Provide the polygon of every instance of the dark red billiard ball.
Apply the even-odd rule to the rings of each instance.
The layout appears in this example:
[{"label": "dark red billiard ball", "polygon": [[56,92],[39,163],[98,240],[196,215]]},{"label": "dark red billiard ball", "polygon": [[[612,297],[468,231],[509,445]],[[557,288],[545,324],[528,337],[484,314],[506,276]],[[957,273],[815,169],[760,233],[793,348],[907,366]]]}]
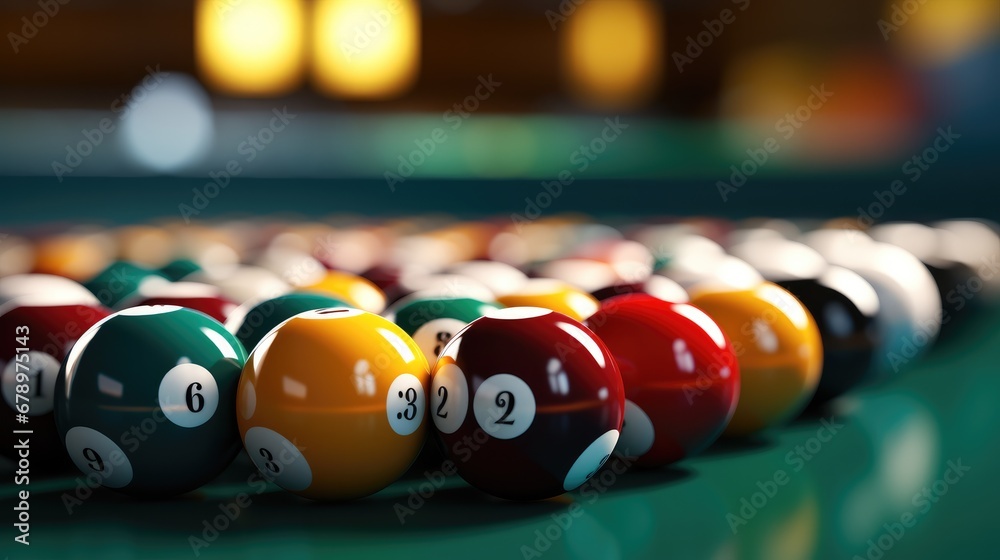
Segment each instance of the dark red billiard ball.
[{"label": "dark red billiard ball", "polygon": [[[61,362],[79,337],[88,329],[112,312],[99,304],[98,299],[77,283],[64,279],[60,283],[42,275],[25,275],[19,278],[9,277],[0,282],[0,291],[6,300],[0,303],[0,332],[5,335],[0,347],[0,390],[3,404],[0,408],[3,417],[0,455],[17,461],[19,451],[13,448],[19,438],[30,438],[31,467],[40,471],[57,471],[70,466],[59,437],[53,415],[56,382]],[[31,435],[14,435],[13,430],[31,430]],[[27,422],[23,424],[16,420],[19,413],[27,415]]]},{"label": "dark red billiard ball", "polygon": [[223,296],[220,289],[212,285],[194,282],[181,282],[165,283],[148,283],[141,285],[134,294],[124,299],[115,306],[118,310],[147,305],[169,305],[189,308],[206,314],[220,322],[225,322],[231,312],[238,307],[236,303]]},{"label": "dark red billiard ball", "polygon": [[458,473],[473,486],[500,498],[528,500],[544,499],[575,489],[589,479],[611,455],[618,440],[624,413],[624,388],[614,360],[602,342],[582,324],[560,313],[533,307],[516,307],[494,311],[473,322],[453,337],[443,350],[433,372],[430,411],[447,456],[456,464]]},{"label": "dark red billiard ball", "polygon": [[674,462],[703,450],[720,436],[735,411],[740,389],[739,367],[732,346],[717,324],[702,311],[686,303],[672,303],[644,294],[615,296],[603,302],[600,310],[587,321],[587,325],[606,344],[619,366],[626,392],[625,421],[617,449],[624,456],[633,457],[638,466],[660,466]]}]

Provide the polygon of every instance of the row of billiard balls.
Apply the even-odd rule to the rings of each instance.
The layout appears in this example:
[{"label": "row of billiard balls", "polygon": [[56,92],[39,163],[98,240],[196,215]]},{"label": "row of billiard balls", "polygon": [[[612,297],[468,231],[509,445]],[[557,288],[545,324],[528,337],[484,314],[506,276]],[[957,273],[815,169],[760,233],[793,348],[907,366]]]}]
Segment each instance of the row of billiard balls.
[{"label": "row of billiard balls", "polygon": [[[815,321],[795,298],[774,284],[764,283],[751,289],[696,293],[692,305],[636,294],[611,297],[584,322],[541,307],[501,307],[466,297],[411,299],[384,317],[350,307],[333,307],[314,294],[290,294],[252,306],[234,337],[222,324],[199,312],[175,306],[139,306],[107,315],[96,306],[77,303],[71,295],[47,296],[44,305],[21,305],[0,314],[0,328],[29,325],[34,340],[46,332],[65,332],[67,322],[80,323],[82,333],[62,363],[52,399],[54,428],[75,466],[104,485],[136,496],[172,495],[194,490],[217,476],[243,447],[263,475],[287,490],[313,499],[350,499],[372,494],[396,481],[414,461],[429,435],[466,481],[490,494],[510,499],[542,499],[576,488],[594,474],[615,450],[644,466],[664,465],[701,451],[724,433],[744,436],[798,415],[815,392],[820,377],[822,347]],[[53,368],[56,360],[37,350],[28,368]],[[42,433],[46,419],[35,417],[32,427]]]}]

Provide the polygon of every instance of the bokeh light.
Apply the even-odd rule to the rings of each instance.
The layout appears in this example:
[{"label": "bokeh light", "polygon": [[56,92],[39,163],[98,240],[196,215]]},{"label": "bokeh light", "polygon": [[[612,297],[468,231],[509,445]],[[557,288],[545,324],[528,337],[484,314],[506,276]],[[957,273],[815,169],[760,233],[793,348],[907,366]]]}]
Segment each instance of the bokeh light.
[{"label": "bokeh light", "polygon": [[572,92],[587,104],[611,107],[632,107],[640,104],[656,91],[661,79],[664,66],[661,55],[665,32],[661,11],[655,3],[643,0],[590,0],[579,6],[574,14],[566,21],[562,41],[562,61],[566,78]]},{"label": "bokeh light", "polygon": [[420,59],[420,8],[414,0],[317,0],[313,22],[314,41],[312,63],[313,77],[319,89],[332,96],[347,98],[374,99],[390,98],[404,93],[414,82],[418,74]]},{"label": "bokeh light", "polygon": [[237,3],[230,0],[199,0],[196,9],[195,34],[197,62],[202,76],[211,87],[228,94],[255,96],[271,96],[286,93],[294,89],[301,83],[304,67],[304,40],[305,10],[302,0],[243,0]]}]

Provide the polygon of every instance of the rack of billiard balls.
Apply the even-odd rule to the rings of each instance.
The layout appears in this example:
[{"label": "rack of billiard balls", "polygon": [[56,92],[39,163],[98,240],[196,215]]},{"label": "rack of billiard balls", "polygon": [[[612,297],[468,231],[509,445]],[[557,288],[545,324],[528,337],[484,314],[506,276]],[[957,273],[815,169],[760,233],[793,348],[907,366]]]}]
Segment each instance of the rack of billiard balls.
[{"label": "rack of billiard balls", "polygon": [[[283,223],[143,226],[16,237],[0,246],[0,361],[7,430],[31,428],[35,468],[55,470],[72,464],[104,486],[138,497],[175,495],[195,490],[214,479],[244,450],[264,477],[290,492],[316,500],[354,500],[377,492],[400,478],[422,452],[453,462],[457,473],[473,486],[503,499],[546,499],[581,486],[615,453],[641,467],[661,467],[701,452],[721,437],[744,437],[775,428],[860,386],[892,380],[925,353],[961,308],[986,306],[997,299],[999,276],[986,271],[1000,252],[1000,240],[991,224],[968,220],[933,224],[892,224],[863,231],[834,223],[804,231],[799,223],[768,221],[734,224],[718,220],[689,220],[616,229],[575,219],[553,219],[515,228],[497,222],[449,223],[426,221],[341,225]],[[28,423],[17,426],[15,413],[22,401],[30,403]],[[4,441],[3,452],[10,459],[13,442]]]}]

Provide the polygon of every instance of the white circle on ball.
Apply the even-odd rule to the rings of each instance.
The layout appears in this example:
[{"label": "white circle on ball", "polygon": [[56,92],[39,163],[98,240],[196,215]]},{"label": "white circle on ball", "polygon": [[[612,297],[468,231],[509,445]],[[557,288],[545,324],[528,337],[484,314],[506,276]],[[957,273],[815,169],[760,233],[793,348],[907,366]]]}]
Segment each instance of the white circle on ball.
[{"label": "white circle on ball", "polygon": [[265,477],[284,489],[295,492],[305,490],[312,484],[312,471],[307,461],[295,444],[274,430],[262,427],[251,427],[244,436],[244,444],[247,452],[257,468]]},{"label": "white circle on ball", "polygon": [[504,373],[494,375],[485,380],[476,391],[473,403],[474,414],[479,425],[489,436],[500,439],[513,439],[524,433],[530,426],[534,419],[536,408],[535,398],[531,389],[523,380],[513,375]]},{"label": "white circle on ball", "polygon": [[[49,413],[53,410],[55,386],[60,364],[56,359],[45,353],[32,350],[25,353],[17,354],[7,365],[3,370],[0,385],[4,399],[13,410],[17,410],[17,405],[28,403],[28,416],[37,416]],[[24,374],[26,378],[27,393],[22,393],[23,398],[18,402],[16,387],[23,384],[17,382],[18,374]],[[17,360],[23,356],[23,361]]]},{"label": "white circle on ball", "polygon": [[523,306],[521,307],[511,307],[493,310],[486,314],[487,317],[496,319],[509,320],[515,320],[539,317],[552,313],[551,310],[538,307]]},{"label": "white circle on ball", "polygon": [[67,432],[65,440],[67,451],[76,466],[85,474],[97,474],[101,485],[111,488],[118,489],[126,486],[133,480],[133,470],[128,458],[119,446],[107,436],[96,430],[78,425]]},{"label": "white circle on ball", "polygon": [[211,419],[217,409],[219,401],[219,389],[214,377],[205,367],[191,363],[184,363],[174,367],[167,372],[161,381],[158,394],[159,404],[166,418],[176,425],[185,428],[191,428],[199,426]]},{"label": "white circle on ball", "polygon": [[625,399],[624,420],[618,445],[619,452],[623,455],[629,457],[640,457],[646,453],[652,448],[655,438],[655,430],[651,420],[644,410],[632,401]]},{"label": "white circle on ball", "polygon": [[172,305],[143,305],[118,311],[112,316],[144,316],[164,314],[173,312],[182,309],[180,306]]},{"label": "white circle on ball", "polygon": [[433,365],[451,338],[468,324],[463,321],[451,318],[440,318],[429,321],[420,327],[414,332],[413,339],[423,352],[429,364]]},{"label": "white circle on ball", "polygon": [[404,436],[409,435],[416,431],[422,423],[426,410],[426,398],[423,386],[419,379],[412,374],[404,373],[395,378],[389,388],[386,398],[386,413],[391,428],[398,434]]},{"label": "white circle on ball", "polygon": [[469,403],[469,394],[468,383],[464,373],[456,364],[446,363],[437,370],[432,378],[431,389],[431,407],[430,414],[437,429],[441,432],[447,434],[453,433],[461,427],[467,415]]},{"label": "white circle on ball", "polygon": [[620,435],[618,430],[612,429],[602,435],[586,448],[574,463],[565,477],[563,486],[565,491],[570,491],[580,486],[594,475],[608,459],[613,451]]}]

